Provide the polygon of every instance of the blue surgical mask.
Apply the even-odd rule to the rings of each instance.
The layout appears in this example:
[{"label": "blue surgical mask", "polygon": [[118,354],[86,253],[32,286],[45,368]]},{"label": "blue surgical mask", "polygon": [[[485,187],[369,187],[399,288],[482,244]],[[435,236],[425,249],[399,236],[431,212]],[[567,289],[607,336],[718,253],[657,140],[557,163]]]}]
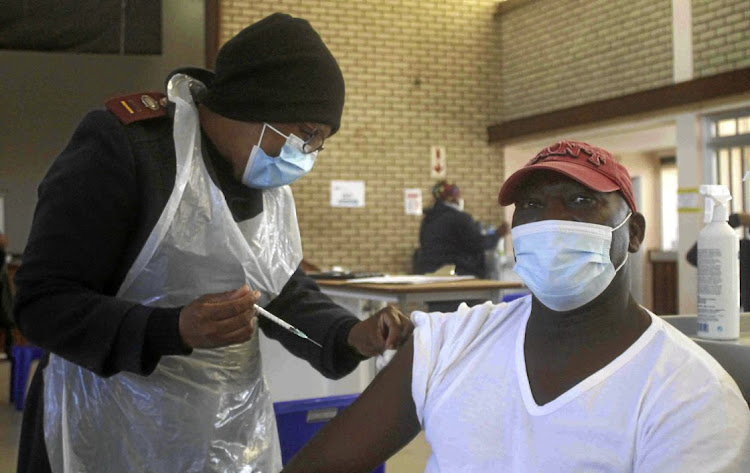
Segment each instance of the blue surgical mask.
[{"label": "blue surgical mask", "polygon": [[[302,151],[304,142],[301,138],[293,134],[286,135],[268,124],[264,124],[259,141],[252,149],[242,177],[242,183],[249,187],[263,189],[279,187],[290,184],[303,176],[311,170],[318,152],[306,153]],[[283,136],[287,139],[280,152],[279,156],[275,157],[268,156],[260,146],[266,127]]]},{"label": "blue surgical mask", "polygon": [[631,213],[615,228],[602,225],[572,221],[548,220],[521,225],[511,230],[516,261],[514,269],[536,298],[549,308],[556,311],[568,311],[580,307],[596,298],[609,286],[615,275],[627,260],[627,255],[621,264],[615,269],[610,259],[610,252],[612,233],[626,223]]}]

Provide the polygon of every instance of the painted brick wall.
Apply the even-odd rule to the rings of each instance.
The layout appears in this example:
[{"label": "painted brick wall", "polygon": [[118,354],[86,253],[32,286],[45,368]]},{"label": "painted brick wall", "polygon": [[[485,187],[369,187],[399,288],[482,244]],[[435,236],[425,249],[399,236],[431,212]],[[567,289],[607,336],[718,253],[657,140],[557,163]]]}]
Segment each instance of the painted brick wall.
[{"label": "painted brick wall", "polygon": [[502,89],[501,105],[503,119],[507,120],[541,113],[666,85],[672,84],[672,13],[670,0],[538,0],[529,2],[500,16],[498,26],[501,37],[501,74],[497,86]]},{"label": "painted brick wall", "polygon": [[[353,0],[220,0],[221,43],[249,24],[277,10],[309,19],[339,61],[347,82],[347,101],[340,133],[330,140],[311,174],[293,185],[306,258],[318,266],[342,265],[349,268],[409,272],[412,250],[417,246],[420,217],[404,215],[403,189],[422,188],[425,206],[430,204],[429,148],[433,145],[446,146],[449,179],[457,182],[464,192],[467,211],[483,222],[497,223],[501,213],[494,200],[504,174],[501,149],[486,144],[486,125],[672,84],[672,0],[527,0],[515,2],[518,6],[495,18],[496,0]],[[750,2],[746,0],[692,0],[695,77],[750,66]],[[367,206],[362,209],[342,209],[329,207],[330,180],[365,180]]]},{"label": "painted brick wall", "polygon": [[694,71],[696,77],[701,77],[743,68],[750,67],[750,0],[693,0],[692,4],[693,26],[693,49]]},{"label": "painted brick wall", "polygon": [[[479,220],[497,224],[501,214],[495,198],[503,175],[501,148],[487,144],[486,126],[499,120],[497,67],[499,63],[494,15],[496,0],[393,1],[349,0],[220,1],[221,44],[249,24],[277,10],[308,19],[321,36],[339,62],[346,80],[347,98],[341,129],[326,145],[311,173],[293,185],[306,260],[324,268],[340,264],[351,269],[410,272],[412,250],[417,247],[420,217],[404,215],[404,188],[422,188],[425,207],[432,202],[429,151],[433,144],[446,148],[448,178],[460,184],[468,211]],[[330,180],[363,180],[366,184],[366,207],[358,209],[330,208]]]}]

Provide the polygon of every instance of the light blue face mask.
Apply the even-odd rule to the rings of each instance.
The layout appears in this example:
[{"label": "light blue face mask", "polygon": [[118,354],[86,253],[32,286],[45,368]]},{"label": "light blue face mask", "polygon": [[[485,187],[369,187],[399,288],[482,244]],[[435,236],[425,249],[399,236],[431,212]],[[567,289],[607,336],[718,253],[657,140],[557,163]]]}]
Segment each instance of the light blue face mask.
[{"label": "light blue face mask", "polygon": [[[242,177],[242,183],[251,188],[265,189],[278,187],[290,184],[303,176],[312,169],[318,152],[306,153],[302,151],[305,141],[293,134],[286,135],[268,124],[264,124],[259,141],[252,149]],[[279,156],[275,157],[268,156],[260,146],[266,126],[287,139],[280,152]]]},{"label": "light blue face mask", "polygon": [[568,311],[580,307],[596,298],[608,287],[615,275],[627,260],[627,255],[621,264],[615,269],[610,259],[610,252],[612,233],[626,223],[632,213],[627,216],[616,228],[589,223],[555,220],[548,220],[521,225],[511,230],[516,261],[514,269],[536,298],[546,306],[556,311]]}]

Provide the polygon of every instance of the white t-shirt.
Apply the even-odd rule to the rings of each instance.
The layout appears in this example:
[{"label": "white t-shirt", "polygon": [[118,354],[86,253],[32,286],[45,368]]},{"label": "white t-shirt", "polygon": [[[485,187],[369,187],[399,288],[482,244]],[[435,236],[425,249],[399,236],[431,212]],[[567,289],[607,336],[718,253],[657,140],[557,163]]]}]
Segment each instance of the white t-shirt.
[{"label": "white t-shirt", "polygon": [[529,388],[523,346],[531,296],[495,306],[489,302],[472,308],[462,305],[455,314],[414,312],[411,317],[416,326],[412,392],[417,413],[432,451],[425,471],[449,473],[460,472],[545,472],[668,473],[750,472],[750,411],[735,382],[711,356],[679,331],[651,313],[652,324],[631,347],[607,365],[549,403],[537,406]]}]

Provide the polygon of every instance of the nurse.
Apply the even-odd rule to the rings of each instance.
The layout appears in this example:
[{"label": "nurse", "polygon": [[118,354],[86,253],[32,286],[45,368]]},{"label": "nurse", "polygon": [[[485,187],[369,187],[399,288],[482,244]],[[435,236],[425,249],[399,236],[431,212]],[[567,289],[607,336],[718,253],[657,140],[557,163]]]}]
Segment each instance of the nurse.
[{"label": "nurse", "polygon": [[[179,69],[168,76],[166,94],[144,93],[118,97],[106,103],[107,109],[88,113],[42,181],[28,244],[15,279],[18,287],[15,317],[24,336],[47,351],[33,380],[24,413],[18,472],[215,472],[278,471],[281,467],[274,413],[262,370],[257,327],[329,378],[337,379],[351,372],[360,361],[400,345],[412,331],[411,322],[390,306],[363,322],[332,302],[300,268],[302,252],[293,196],[288,185],[309,172],[327,140],[338,131],[344,103],[344,79],[336,61],[308,21],[276,13],[244,29],[219,50],[215,72],[194,68]],[[308,335],[315,344],[257,316],[253,305],[264,307]]]}]

